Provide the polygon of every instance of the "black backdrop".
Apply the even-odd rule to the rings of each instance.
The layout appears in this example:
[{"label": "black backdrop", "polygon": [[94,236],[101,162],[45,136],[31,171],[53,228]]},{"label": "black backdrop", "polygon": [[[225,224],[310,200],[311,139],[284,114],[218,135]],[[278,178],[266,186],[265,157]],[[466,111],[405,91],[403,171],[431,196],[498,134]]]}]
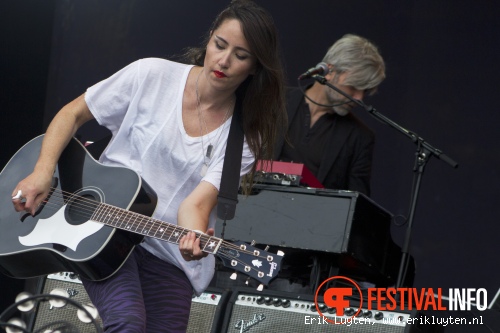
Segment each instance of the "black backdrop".
[{"label": "black backdrop", "polygon": [[[319,62],[329,46],[346,32],[366,36],[379,46],[386,61],[388,78],[382,85],[378,94],[366,101],[392,120],[415,132],[459,163],[459,169],[453,169],[438,159],[431,158],[425,170],[416,213],[410,250],[417,263],[415,287],[469,288],[486,288],[491,298],[500,287],[498,227],[500,176],[500,155],[496,146],[500,139],[497,99],[498,92],[500,24],[498,2],[469,0],[413,1],[311,0],[307,1],[259,0],[273,15],[279,30],[289,85],[295,85],[298,74]],[[180,53],[186,46],[198,45],[214,17],[229,1],[215,0],[170,1],[158,0],[45,0],[4,0],[0,5],[1,48],[1,148],[0,161],[3,166],[15,151],[30,138],[43,132],[56,111],[67,102],[85,91],[86,87],[106,77],[127,64],[141,57],[170,57]],[[372,199],[396,215],[406,215],[408,211],[416,147],[408,138],[373,119],[363,109],[354,111],[377,133],[376,155],[374,162]],[[95,139],[104,133],[93,125],[88,125],[81,132],[84,138]],[[402,244],[405,228],[393,226],[392,232],[395,242]]]}]

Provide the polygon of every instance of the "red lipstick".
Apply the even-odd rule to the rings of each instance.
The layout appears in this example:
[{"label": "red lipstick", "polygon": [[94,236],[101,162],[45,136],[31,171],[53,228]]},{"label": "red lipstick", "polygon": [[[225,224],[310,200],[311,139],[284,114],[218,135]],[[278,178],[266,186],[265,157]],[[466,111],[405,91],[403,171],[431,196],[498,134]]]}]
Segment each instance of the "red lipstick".
[{"label": "red lipstick", "polygon": [[223,72],[219,71],[214,71],[215,76],[218,78],[223,78],[227,77]]}]

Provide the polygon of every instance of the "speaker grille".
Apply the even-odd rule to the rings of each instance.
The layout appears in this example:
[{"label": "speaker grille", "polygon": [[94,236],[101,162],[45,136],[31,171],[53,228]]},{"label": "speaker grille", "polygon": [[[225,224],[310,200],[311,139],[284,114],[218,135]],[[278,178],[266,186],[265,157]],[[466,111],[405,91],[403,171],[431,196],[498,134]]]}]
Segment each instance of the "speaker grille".
[{"label": "speaker grille", "polygon": [[327,317],[339,324],[333,324],[323,321],[321,316],[317,312],[313,300],[300,300],[282,295],[278,299],[281,301],[289,301],[290,306],[285,308],[280,305],[276,306],[272,304],[258,303],[266,299],[265,295],[259,296],[241,293],[234,297],[231,302],[232,308],[230,315],[224,328],[224,332],[229,333],[245,332],[252,333],[281,333],[285,332],[304,333],[344,332],[353,333],[404,333],[405,329],[404,323],[409,316],[408,314],[384,312],[385,318],[393,318],[402,317],[403,323],[395,324],[383,323],[382,320],[376,320],[371,318],[369,322],[362,320],[354,319],[357,323],[353,323],[349,326],[345,324],[348,317],[344,316],[340,317],[330,314],[326,314]]},{"label": "speaker grille", "polygon": [[193,298],[191,308],[188,327],[186,333],[212,332],[219,333],[222,319],[221,314],[221,308],[227,301],[228,296],[219,292],[212,292],[208,291],[197,297]]}]

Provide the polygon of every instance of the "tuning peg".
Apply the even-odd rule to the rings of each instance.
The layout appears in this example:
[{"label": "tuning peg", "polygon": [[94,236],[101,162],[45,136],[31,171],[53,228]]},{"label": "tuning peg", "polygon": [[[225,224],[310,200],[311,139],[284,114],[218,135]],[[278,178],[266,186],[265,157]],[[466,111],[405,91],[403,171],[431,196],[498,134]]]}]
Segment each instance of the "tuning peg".
[{"label": "tuning peg", "polygon": [[270,247],[271,246],[267,245],[264,250],[264,251],[268,251]]},{"label": "tuning peg", "polygon": [[283,257],[285,254],[283,251],[279,250],[277,251],[277,255]]},{"label": "tuning peg", "polygon": [[264,285],[262,284],[260,284],[257,288],[258,291],[262,291],[264,289]]},{"label": "tuning peg", "polygon": [[247,277],[246,281],[245,279],[245,284],[248,285],[249,285],[250,279],[250,277]]},{"label": "tuning peg", "polygon": [[252,246],[254,246],[256,243],[255,239],[254,241],[253,239],[250,244]]},{"label": "tuning peg", "polygon": [[230,279],[232,280],[236,280],[237,278],[237,273],[235,272],[231,274]]}]

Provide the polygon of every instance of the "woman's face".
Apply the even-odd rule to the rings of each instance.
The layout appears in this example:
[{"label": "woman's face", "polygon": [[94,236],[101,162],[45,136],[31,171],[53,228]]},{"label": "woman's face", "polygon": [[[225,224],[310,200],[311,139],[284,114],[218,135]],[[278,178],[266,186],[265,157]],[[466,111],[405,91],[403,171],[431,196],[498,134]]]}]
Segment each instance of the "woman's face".
[{"label": "woman's face", "polygon": [[207,46],[206,54],[204,62],[204,72],[208,82],[213,87],[218,90],[230,90],[235,91],[240,84],[250,75],[255,73],[257,60],[251,51],[245,38],[239,21],[235,19],[230,19],[224,21],[217,29],[213,31]]}]

